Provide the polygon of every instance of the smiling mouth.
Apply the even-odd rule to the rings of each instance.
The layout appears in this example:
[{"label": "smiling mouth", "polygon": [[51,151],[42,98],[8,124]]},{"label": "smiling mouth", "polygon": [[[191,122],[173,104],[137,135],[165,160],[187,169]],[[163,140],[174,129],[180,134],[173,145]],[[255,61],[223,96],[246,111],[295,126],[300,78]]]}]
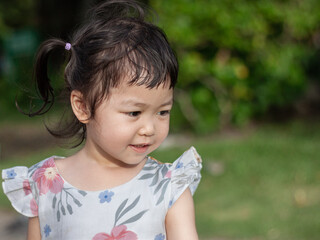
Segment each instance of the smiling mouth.
[{"label": "smiling mouth", "polygon": [[140,148],[146,147],[151,145],[149,144],[144,144],[136,145],[132,144],[131,146],[132,146]]},{"label": "smiling mouth", "polygon": [[136,152],[141,153],[145,153],[148,149],[150,145],[151,144],[136,144],[138,145],[130,144],[132,145],[128,145]]}]

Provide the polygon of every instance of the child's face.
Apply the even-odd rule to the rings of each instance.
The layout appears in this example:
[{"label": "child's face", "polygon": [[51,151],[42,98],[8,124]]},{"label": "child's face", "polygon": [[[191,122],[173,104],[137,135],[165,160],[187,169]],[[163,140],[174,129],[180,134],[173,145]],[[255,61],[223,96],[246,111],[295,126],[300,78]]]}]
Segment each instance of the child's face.
[{"label": "child's face", "polygon": [[94,119],[90,120],[87,124],[87,149],[97,156],[110,161],[112,163],[121,164],[123,163],[131,165],[140,163],[148,154],[157,149],[167,136],[169,129],[170,112],[173,102],[173,89],[169,89],[169,84],[165,85],[160,85],[158,88],[148,89],[144,85],[140,86],[135,85],[131,86],[125,83],[112,89],[108,99],[104,100],[96,110]]}]

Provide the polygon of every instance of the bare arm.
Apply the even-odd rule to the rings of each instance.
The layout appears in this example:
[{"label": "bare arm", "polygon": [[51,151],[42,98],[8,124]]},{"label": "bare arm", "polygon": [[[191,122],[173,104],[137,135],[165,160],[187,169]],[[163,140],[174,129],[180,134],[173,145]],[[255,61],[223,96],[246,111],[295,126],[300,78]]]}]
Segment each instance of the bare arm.
[{"label": "bare arm", "polygon": [[29,218],[28,227],[28,231],[27,240],[40,240],[41,238],[41,233],[40,229],[39,218],[37,217],[31,217],[33,218]]},{"label": "bare arm", "polygon": [[166,221],[165,221],[167,236],[167,240],[198,240],[198,237],[195,224],[195,219],[193,199],[190,191],[189,187],[179,198],[169,210],[166,216]]}]

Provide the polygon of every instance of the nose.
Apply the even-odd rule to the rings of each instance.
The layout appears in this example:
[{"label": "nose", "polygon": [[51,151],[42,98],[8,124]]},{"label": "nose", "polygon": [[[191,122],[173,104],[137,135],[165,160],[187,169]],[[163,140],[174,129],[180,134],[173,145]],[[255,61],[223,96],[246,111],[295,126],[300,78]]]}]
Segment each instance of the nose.
[{"label": "nose", "polygon": [[155,125],[153,121],[152,120],[148,120],[144,122],[140,128],[138,133],[140,134],[138,135],[145,136],[153,136],[155,133]]}]

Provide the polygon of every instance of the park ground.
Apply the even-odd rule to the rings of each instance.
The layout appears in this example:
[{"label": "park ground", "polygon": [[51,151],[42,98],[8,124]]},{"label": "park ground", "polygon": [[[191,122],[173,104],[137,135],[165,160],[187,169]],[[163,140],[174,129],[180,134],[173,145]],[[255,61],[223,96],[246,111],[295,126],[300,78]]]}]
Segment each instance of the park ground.
[{"label": "park ground", "polygon": [[[196,211],[197,227],[201,240],[305,240],[315,240],[320,238],[320,192],[319,188],[320,180],[320,126],[319,121],[311,120],[298,120],[289,122],[274,124],[267,123],[261,124],[252,124],[240,129],[230,129],[207,136],[176,135],[170,136],[163,146],[152,155],[161,161],[174,161],[189,145],[194,145],[203,158],[202,180],[194,196]],[[27,121],[22,122],[0,122],[0,136],[1,152],[0,165],[1,169],[16,165],[24,165],[28,166],[50,155],[69,155],[72,151],[56,147],[56,141],[47,134],[45,129],[40,122],[35,124]],[[5,196],[0,192],[0,239],[15,240],[25,239],[26,219],[14,212]]]}]

